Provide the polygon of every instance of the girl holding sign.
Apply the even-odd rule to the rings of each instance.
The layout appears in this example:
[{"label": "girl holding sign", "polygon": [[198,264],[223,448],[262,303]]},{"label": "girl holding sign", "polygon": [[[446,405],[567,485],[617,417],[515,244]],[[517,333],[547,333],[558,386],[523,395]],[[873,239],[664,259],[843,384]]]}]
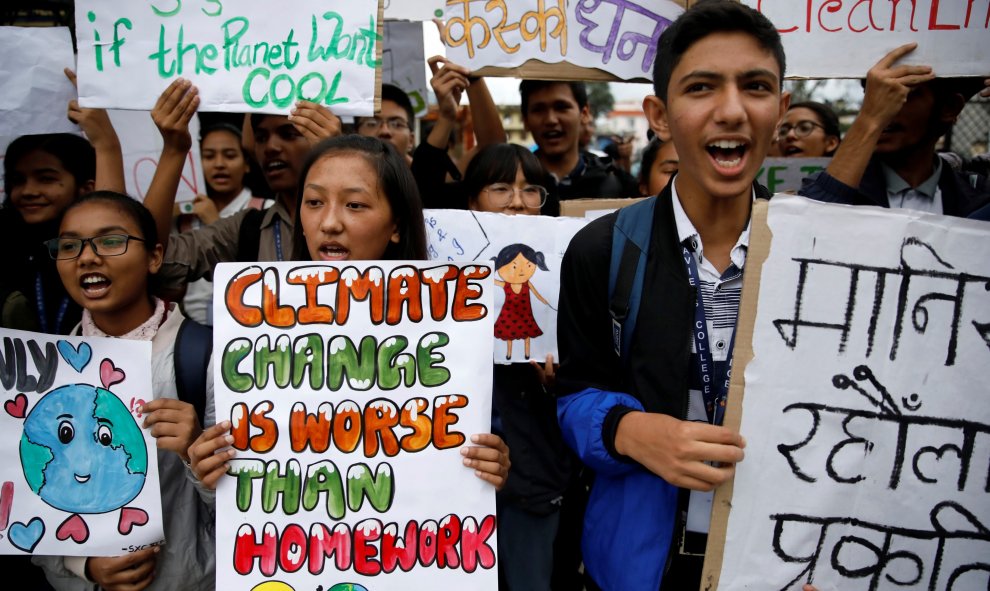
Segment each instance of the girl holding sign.
[{"label": "girl holding sign", "polygon": [[[198,487],[187,471],[187,448],[201,430],[194,406],[176,399],[175,342],[184,318],[178,308],[149,294],[156,273],[161,265],[163,252],[152,215],[142,204],[123,194],[98,190],[68,206],[63,216],[58,237],[45,242],[67,292],[83,310],[81,321],[72,334],[152,341],[152,361],[153,399],[136,410],[157,441],[159,474],[166,543],[115,557],[38,557],[52,585],[61,590],[90,589],[95,581],[103,589],[212,590],[215,570],[212,493]],[[211,369],[204,374],[205,415],[212,423],[213,403]]]},{"label": "girl holding sign", "polygon": [[[423,260],[427,258],[425,231],[421,201],[412,175],[402,156],[391,145],[376,138],[351,135],[325,140],[314,147],[302,169],[299,196],[296,207],[297,232],[293,235],[293,261]],[[235,450],[229,447],[233,440],[230,421],[224,421],[205,430],[188,450],[193,473],[211,490],[227,469],[227,461],[235,456]],[[475,470],[475,475],[500,489],[504,484],[509,470],[509,449],[499,436],[491,434],[477,434],[470,437],[475,446],[461,448],[464,465]]]},{"label": "girl holding sign", "polygon": [[[499,519],[498,549],[501,587],[514,591],[529,589],[550,589],[554,570],[576,573],[579,562],[580,518],[568,519],[571,497],[567,490],[575,484],[576,464],[560,433],[556,417],[556,402],[548,390],[553,387],[554,364],[552,354],[543,363],[495,365],[493,391],[493,427],[516,451],[512,478],[496,496]],[[555,215],[560,208],[556,198],[543,187],[555,186],[538,160],[529,150],[514,144],[497,144],[483,148],[468,164],[463,184],[471,210],[512,215]],[[506,299],[495,325],[495,336],[508,342],[507,358],[511,356],[512,339],[525,338],[525,358],[529,359],[529,339],[543,334],[533,317],[530,294],[547,304],[529,281],[537,269],[547,270],[542,254],[523,244],[511,244],[502,249],[495,261],[498,277],[496,285],[505,289]]]}]

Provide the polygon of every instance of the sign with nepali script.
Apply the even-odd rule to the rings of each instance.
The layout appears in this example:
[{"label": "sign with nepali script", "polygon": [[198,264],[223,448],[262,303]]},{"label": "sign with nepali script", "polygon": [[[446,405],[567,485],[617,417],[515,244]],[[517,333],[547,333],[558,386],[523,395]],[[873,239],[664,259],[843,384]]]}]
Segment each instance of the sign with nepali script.
[{"label": "sign with nepali script", "polygon": [[152,399],[151,342],[120,339],[59,336],[12,330],[0,330],[0,399],[4,400],[0,420],[0,443],[5,451],[0,467],[0,555],[117,556],[163,542],[163,525],[156,439],[143,425],[142,406]]},{"label": "sign with nepali script", "polygon": [[563,62],[604,71],[621,80],[650,80],[659,36],[683,10],[680,3],[669,0],[520,0],[447,0],[446,19],[444,35],[448,58],[475,70],[488,66],[507,68],[520,66],[533,59],[549,64]]},{"label": "sign with nepali script", "polygon": [[[740,0],[745,4],[761,11],[780,31],[787,59],[787,76],[802,78],[863,78],[870,67],[891,50],[911,42],[918,42],[918,48],[904,59],[902,63],[931,65],[938,76],[988,76],[990,68],[990,0]],[[841,48],[841,51],[823,51],[823,48]]]},{"label": "sign with nepali script", "polygon": [[150,110],[163,90],[177,77],[189,79],[200,89],[201,111],[287,113],[298,100],[310,100],[343,115],[370,115],[374,112],[375,78],[380,62],[380,0],[353,0],[327,3],[316,0],[296,0],[278,10],[268,0],[153,0],[145,2],[114,0],[80,0],[75,4],[79,52],[78,81],[81,106]]},{"label": "sign with nepali script", "polygon": [[[726,417],[729,428],[738,428],[746,440],[745,459],[736,466],[734,484],[718,489],[708,554],[722,563],[706,563],[707,578],[719,591],[753,589],[800,590],[806,582],[822,589],[984,590],[990,581],[990,328],[990,224],[907,211],[819,204],[803,198],[779,195],[768,203],[755,204],[739,323],[737,360]],[[724,538],[724,554],[713,550]]]},{"label": "sign with nepali script", "polygon": [[217,417],[231,420],[235,457],[217,489],[217,589],[248,589],[279,581],[278,590],[346,589],[350,590],[497,589],[494,489],[462,464],[460,450],[473,434],[490,431],[493,326],[490,266],[469,263],[363,261],[336,265],[310,262],[218,265],[215,275],[214,348]]}]

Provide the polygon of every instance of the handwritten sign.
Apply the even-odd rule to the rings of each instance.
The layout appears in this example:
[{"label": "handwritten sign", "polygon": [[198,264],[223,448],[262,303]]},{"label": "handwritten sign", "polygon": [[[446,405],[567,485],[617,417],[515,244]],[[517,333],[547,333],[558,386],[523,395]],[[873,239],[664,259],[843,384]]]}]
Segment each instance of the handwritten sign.
[{"label": "handwritten sign", "polygon": [[333,3],[332,7],[316,0],[297,1],[284,10],[274,10],[267,0],[241,0],[232,3],[219,0],[158,0],[147,2],[122,2],[115,0],[80,0],[75,7],[79,52],[79,92],[81,105],[130,109],[150,109],[162,91],[176,76],[191,79],[200,89],[202,111],[239,111],[286,113],[299,100],[306,99],[326,106],[339,115],[371,115],[374,109],[375,73],[379,65],[379,0],[355,0]]},{"label": "handwritten sign", "polygon": [[440,261],[469,260],[495,265],[494,328],[494,362],[499,363],[527,362],[531,359],[543,360],[549,353],[559,360],[556,333],[561,261],[571,239],[589,220],[578,218],[557,218],[542,216],[509,215],[470,211],[437,209],[426,211],[429,258]]},{"label": "handwritten sign", "polygon": [[353,264],[285,263],[256,266],[225,264],[216,267],[214,302],[217,416],[230,418],[237,456],[217,490],[217,588],[249,589],[264,581],[279,581],[288,589],[489,589],[497,588],[494,490],[462,465],[459,449],[471,434],[490,431],[492,305],[490,267],[477,264],[442,264],[421,262],[364,262]]},{"label": "handwritten sign", "polygon": [[0,329],[0,388],[4,404],[0,419],[0,441],[7,452],[0,466],[0,554],[86,556],[119,555],[163,540],[163,530],[156,441],[149,430],[142,429],[137,408],[151,398],[151,342],[112,339],[64,337]]},{"label": "handwritten sign", "polygon": [[[747,441],[746,459],[737,466],[733,489],[720,491],[715,506],[730,506],[721,568],[705,568],[720,579],[717,589],[800,589],[804,582],[824,589],[938,589],[985,588],[990,570],[990,506],[988,502],[990,453],[990,292],[990,227],[982,223],[910,212],[819,204],[798,197],[778,196],[769,204],[768,229],[758,221],[767,205],[754,206],[754,233],[744,289],[740,336],[752,335],[752,361],[745,365],[745,395],[739,408],[729,410]],[[737,373],[729,400],[737,404],[742,394]]]},{"label": "handwritten sign", "polygon": [[831,161],[831,158],[789,158],[780,157],[765,159],[762,167],[758,173],[756,181],[769,189],[771,193],[786,192],[795,192],[801,188],[803,179],[825,169]]},{"label": "handwritten sign", "polygon": [[501,0],[481,2],[473,0],[447,0],[445,35],[448,57],[474,70],[487,66],[510,68],[520,66],[533,58],[549,64],[563,62],[603,70],[623,80],[650,80],[659,36],[684,9],[673,0],[571,0]]},{"label": "handwritten sign", "polygon": [[[990,0],[929,0],[893,1],[863,0],[859,1],[813,0],[798,2],[791,0],[741,0],[744,4],[758,9],[772,21],[781,33],[787,60],[787,76],[803,78],[863,78],[870,67],[891,50],[906,43],[917,42],[919,47],[903,61],[907,63],[931,65],[938,76],[986,76],[988,72],[988,36],[990,32]],[[823,47],[841,48],[841,51],[822,52]]]},{"label": "handwritten sign", "polygon": [[424,66],[426,59],[422,24],[415,22],[386,22],[384,28],[384,38],[382,56],[382,79],[384,83],[393,84],[406,92],[409,98],[416,116],[424,116],[427,112],[427,83]]},{"label": "handwritten sign", "polygon": [[435,18],[443,18],[444,14],[444,0],[383,0],[385,18],[397,20],[422,21],[428,21]]},{"label": "handwritten sign", "polygon": [[68,28],[62,27],[41,28],[35,27],[0,27],[0,55],[4,56],[0,63],[0,84],[4,90],[0,94],[0,136],[14,136],[45,133],[66,132],[79,133],[79,128],[66,118],[67,103],[76,97],[76,91],[63,72],[64,68],[74,68],[74,59],[71,40]]}]

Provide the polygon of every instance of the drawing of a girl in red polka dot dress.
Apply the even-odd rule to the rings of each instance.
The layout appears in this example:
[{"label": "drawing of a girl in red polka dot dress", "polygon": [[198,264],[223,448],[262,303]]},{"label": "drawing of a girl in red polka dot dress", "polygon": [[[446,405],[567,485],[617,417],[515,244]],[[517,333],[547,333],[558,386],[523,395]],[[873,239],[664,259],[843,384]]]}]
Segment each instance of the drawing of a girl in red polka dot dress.
[{"label": "drawing of a girl in red polka dot dress", "polygon": [[542,302],[549,306],[549,302],[539,293],[530,281],[537,269],[547,271],[544,254],[524,244],[512,244],[503,248],[495,259],[496,271],[501,280],[495,280],[495,285],[504,289],[505,301],[495,323],[495,337],[507,342],[506,359],[511,359],[513,340],[524,340],[525,358],[530,359],[530,340],[543,334],[533,315],[530,297],[530,292]]}]

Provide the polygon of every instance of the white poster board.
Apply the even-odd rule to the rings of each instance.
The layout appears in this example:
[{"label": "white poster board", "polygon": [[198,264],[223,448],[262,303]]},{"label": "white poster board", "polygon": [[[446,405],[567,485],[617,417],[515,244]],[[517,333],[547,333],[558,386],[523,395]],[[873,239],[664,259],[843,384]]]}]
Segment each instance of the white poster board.
[{"label": "white poster board", "polygon": [[416,21],[428,21],[435,18],[443,18],[444,14],[444,0],[383,0],[385,19]]},{"label": "white poster board", "polygon": [[798,589],[810,582],[821,591],[883,589],[983,589],[990,578],[990,473],[990,292],[990,225],[975,221],[874,208],[823,205],[799,197],[777,196],[770,202],[768,222],[773,241],[761,273],[753,339],[753,359],[746,367],[740,431],[747,441],[745,460],[737,465],[718,589]]},{"label": "white poster board", "polygon": [[776,157],[772,158],[766,158],[756,178],[757,182],[768,188],[771,193],[788,192],[796,192],[801,188],[803,179],[825,169],[831,163],[831,158],[797,158]]},{"label": "white poster board", "polygon": [[0,387],[4,403],[0,419],[0,444],[8,451],[0,465],[0,554],[86,556],[120,555],[164,540],[156,442],[149,429],[142,429],[139,407],[152,398],[151,342],[119,339],[68,337],[0,329]]},{"label": "white poster board", "polygon": [[268,0],[240,0],[234,3],[217,0],[160,0],[152,2],[122,2],[118,0],[79,0],[75,6],[79,53],[78,77],[80,105],[127,109],[150,110],[163,90],[177,77],[189,79],[200,89],[200,111],[287,113],[301,98],[325,105],[338,115],[370,115],[374,111],[375,71],[379,64],[377,56],[379,0],[352,0],[328,5],[317,0],[298,0],[277,10]]},{"label": "white poster board", "polygon": [[[986,76],[990,70],[990,0],[973,0],[849,1],[741,0],[744,4],[760,10],[780,31],[787,60],[787,76],[799,78],[863,78],[870,67],[891,50],[908,43],[917,42],[919,47],[904,59],[902,63],[931,65],[938,76]],[[823,48],[842,48],[838,51],[830,51]]]},{"label": "white poster board", "polygon": [[603,70],[624,80],[643,79],[650,80],[659,36],[684,9],[672,0],[545,0],[535,3],[530,0],[500,0],[493,2],[479,2],[471,0],[447,0],[445,31],[444,35],[447,55],[454,62],[475,70],[488,66],[509,68],[519,66],[532,58],[551,65],[565,61],[579,66]]},{"label": "white poster board", "polygon": [[231,419],[236,456],[217,490],[217,589],[251,589],[264,581],[282,583],[277,589],[373,589],[377,591],[416,589],[497,589],[494,489],[463,466],[459,449],[472,434],[490,431],[492,369],[491,358],[492,305],[490,267],[484,265],[364,261],[336,266],[320,263],[220,264],[215,271],[214,348],[217,417]]},{"label": "white poster board", "polygon": [[0,27],[0,54],[3,58],[0,62],[0,136],[15,136],[33,134],[62,132],[79,133],[79,128],[66,117],[68,102],[76,97],[76,90],[63,72],[64,68],[74,69],[75,63],[69,31],[67,27]]},{"label": "white poster board", "polygon": [[[128,194],[142,201],[146,195],[159,161],[163,145],[163,140],[148,111],[109,110],[109,115],[120,140],[124,164],[124,175]],[[176,196],[176,202],[192,201],[197,194],[207,194],[207,187],[203,173],[199,142],[200,129],[198,117],[193,117],[189,124],[189,130],[193,141],[180,179]]]},{"label": "white poster board", "polygon": [[423,30],[423,24],[416,22],[385,22],[382,56],[382,77],[383,83],[393,84],[406,92],[412,104],[416,117],[424,116],[428,110],[428,89],[424,65],[426,63]]},{"label": "white poster board", "polygon": [[[561,262],[567,247],[573,237],[589,220],[580,218],[510,215],[460,210],[435,209],[425,211],[429,258],[438,261],[471,260],[494,266],[494,280],[503,284],[494,286],[494,362],[503,364],[517,362],[528,363],[530,359],[543,361],[549,353],[559,362],[556,334]],[[501,256],[507,263],[501,267],[496,263]]]}]

